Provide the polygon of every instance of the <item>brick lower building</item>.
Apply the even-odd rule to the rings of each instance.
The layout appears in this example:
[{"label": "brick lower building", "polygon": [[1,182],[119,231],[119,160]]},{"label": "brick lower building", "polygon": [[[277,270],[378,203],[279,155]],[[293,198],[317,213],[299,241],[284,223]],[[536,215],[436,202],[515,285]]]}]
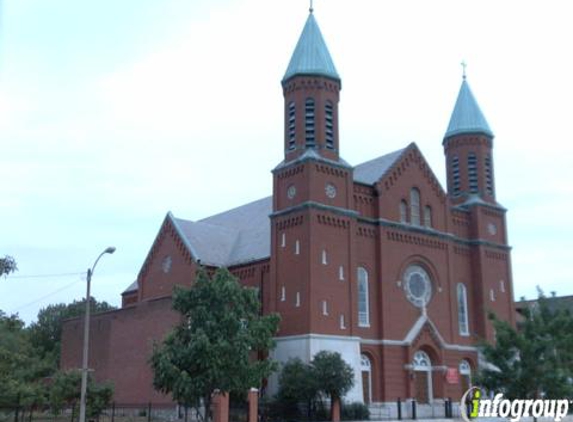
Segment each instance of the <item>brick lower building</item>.
[{"label": "brick lower building", "polygon": [[[179,318],[170,309],[170,296],[175,285],[191,286],[198,265],[229,268],[244,285],[259,288],[264,313],[277,312],[283,317],[273,357],[282,362],[296,356],[308,362],[318,350],[336,350],[354,368],[356,381],[347,398],[374,404],[410,398],[426,403],[462,396],[479,364],[476,340],[494,338],[487,314],[488,310],[513,323],[512,278],[504,208],[496,202],[493,161],[493,135],[464,77],[443,143],[447,172],[447,190],[443,189],[416,144],[353,167],[339,156],[338,106],[341,81],[312,12],[307,21],[282,81],[284,100],[284,160],[273,169],[273,195],[193,223],[168,213],[135,282],[123,293],[123,308],[92,317],[90,363],[98,380],[113,380],[117,402],[169,402],[169,398],[153,392],[148,361],[153,340],[160,340]],[[63,368],[80,367],[82,320],[71,320],[64,325],[62,359]],[[268,381],[271,392],[276,388],[276,377]]]}]

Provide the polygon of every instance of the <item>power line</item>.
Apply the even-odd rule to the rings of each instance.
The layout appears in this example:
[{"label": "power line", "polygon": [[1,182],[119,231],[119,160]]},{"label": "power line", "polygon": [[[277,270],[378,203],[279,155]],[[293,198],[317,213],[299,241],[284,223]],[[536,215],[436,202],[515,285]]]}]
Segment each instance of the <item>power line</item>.
[{"label": "power line", "polygon": [[[18,307],[19,308],[13,309],[9,314],[13,314],[19,311],[28,307],[36,304],[54,295],[75,285],[79,283],[85,281],[81,279],[73,282],[61,288],[51,292],[48,294],[44,296],[33,301]],[[84,273],[79,273],[82,274]]]},{"label": "power line", "polygon": [[15,279],[22,279],[43,278],[68,277],[68,276],[85,275],[86,273],[85,271],[83,272],[66,273],[52,274],[47,274],[25,275],[11,275],[6,277],[6,278]]}]

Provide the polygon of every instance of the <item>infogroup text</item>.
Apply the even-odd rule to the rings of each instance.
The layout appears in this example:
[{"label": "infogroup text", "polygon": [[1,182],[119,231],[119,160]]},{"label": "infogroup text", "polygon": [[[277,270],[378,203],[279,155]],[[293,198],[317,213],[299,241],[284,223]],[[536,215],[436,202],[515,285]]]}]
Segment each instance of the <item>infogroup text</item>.
[{"label": "infogroup text", "polygon": [[522,418],[531,416],[536,418],[543,417],[553,418],[557,422],[567,415],[569,407],[569,399],[552,400],[540,399],[505,399],[502,393],[496,394],[492,399],[482,398],[482,391],[477,387],[472,387],[464,393],[460,401],[460,409],[462,419],[467,422],[478,417],[496,417],[509,418],[513,422],[517,422]]}]

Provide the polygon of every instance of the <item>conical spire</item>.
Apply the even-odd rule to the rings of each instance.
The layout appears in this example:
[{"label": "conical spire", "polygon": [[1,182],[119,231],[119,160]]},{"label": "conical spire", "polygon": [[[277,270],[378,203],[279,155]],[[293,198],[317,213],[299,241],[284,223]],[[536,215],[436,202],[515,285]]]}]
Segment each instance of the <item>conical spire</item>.
[{"label": "conical spire", "polygon": [[474,133],[482,133],[492,137],[494,136],[471,90],[464,74],[464,76],[454,109],[444,138],[448,138],[455,135]]},{"label": "conical spire", "polygon": [[296,75],[319,75],[328,77],[339,80],[340,79],[316,20],[311,10],[301,35],[298,41],[283,79],[283,82]]}]

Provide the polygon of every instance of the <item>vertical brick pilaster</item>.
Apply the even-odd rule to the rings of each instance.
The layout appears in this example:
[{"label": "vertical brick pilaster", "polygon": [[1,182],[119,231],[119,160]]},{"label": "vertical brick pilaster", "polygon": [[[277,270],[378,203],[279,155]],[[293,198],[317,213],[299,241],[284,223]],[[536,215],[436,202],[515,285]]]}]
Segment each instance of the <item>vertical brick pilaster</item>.
[{"label": "vertical brick pilaster", "polygon": [[212,402],[213,422],[229,422],[229,394],[226,392],[221,392],[217,389],[212,396]]},{"label": "vertical brick pilaster", "polygon": [[249,410],[249,414],[248,421],[251,422],[257,422],[258,420],[258,389],[252,387],[249,391],[248,396]]},{"label": "vertical brick pilaster", "polygon": [[338,398],[333,398],[331,402],[331,416],[332,422],[340,422],[341,410],[340,403],[340,399]]}]

